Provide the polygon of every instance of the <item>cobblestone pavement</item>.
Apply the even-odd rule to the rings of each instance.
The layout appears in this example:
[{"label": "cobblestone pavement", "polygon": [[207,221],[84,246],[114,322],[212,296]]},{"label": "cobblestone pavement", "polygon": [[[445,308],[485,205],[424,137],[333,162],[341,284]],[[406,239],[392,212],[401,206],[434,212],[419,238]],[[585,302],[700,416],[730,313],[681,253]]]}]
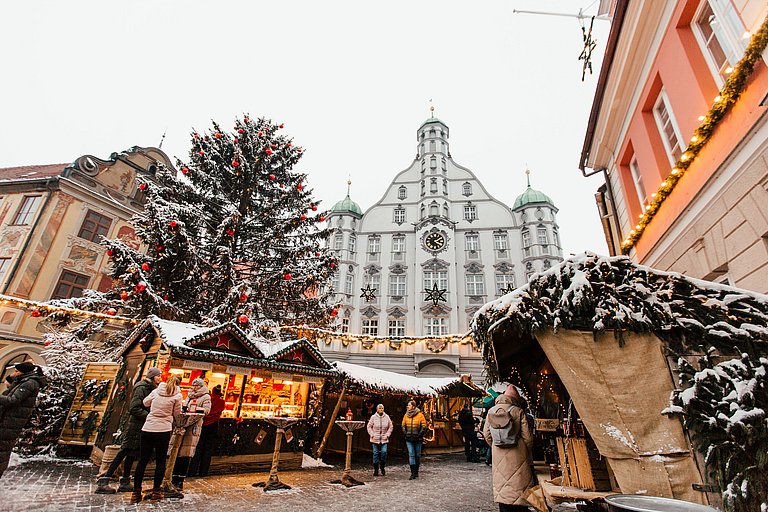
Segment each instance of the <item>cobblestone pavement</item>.
[{"label": "cobblestone pavement", "polygon": [[[409,467],[404,461],[387,468],[387,477],[373,477],[369,466],[355,465],[351,475],[366,482],[364,486],[347,488],[329,481],[340,478],[342,467],[309,469],[280,472],[280,479],[294,488],[290,490],[266,493],[250,484],[267,479],[268,473],[249,473],[186,479],[184,499],[129,505],[129,494],[94,495],[96,467],[88,462],[56,459],[24,462],[7,470],[0,480],[0,511],[201,511],[222,512],[264,509],[283,512],[298,511],[321,511],[368,512],[372,510],[419,511],[497,511],[492,501],[491,468],[483,464],[466,463],[461,456],[428,456],[423,459],[419,480],[409,481]],[[144,488],[152,487],[148,481]]]}]

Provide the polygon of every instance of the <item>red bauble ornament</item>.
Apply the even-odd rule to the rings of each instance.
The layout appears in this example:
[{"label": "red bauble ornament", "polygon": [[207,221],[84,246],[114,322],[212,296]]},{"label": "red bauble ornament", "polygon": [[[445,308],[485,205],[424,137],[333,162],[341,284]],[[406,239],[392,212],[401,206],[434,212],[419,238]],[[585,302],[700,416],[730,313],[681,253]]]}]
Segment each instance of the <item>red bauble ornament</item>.
[{"label": "red bauble ornament", "polygon": [[334,309],[335,310],[332,310],[330,314],[331,314],[332,317],[336,317],[338,314],[338,310]]},{"label": "red bauble ornament", "polygon": [[270,174],[269,177],[270,180],[273,181],[277,178],[275,176],[274,174]]},{"label": "red bauble ornament", "polygon": [[36,318],[41,316],[41,311],[37,309],[35,309],[31,311],[31,316]]},{"label": "red bauble ornament", "polygon": [[322,256],[321,255],[321,254],[318,250],[316,253],[315,251],[315,256],[318,257]]},{"label": "red bauble ornament", "polygon": [[244,122],[247,123],[248,123],[249,119],[248,117],[244,117]]},{"label": "red bauble ornament", "polygon": [[236,137],[234,140],[234,143],[238,143],[239,141],[238,137],[237,139]]},{"label": "red bauble ornament", "polygon": [[150,266],[148,262],[144,262],[143,264],[142,262],[141,269],[144,271],[148,271],[150,270]]},{"label": "red bauble ornament", "polygon": [[145,191],[147,189],[147,185],[145,183],[141,183],[138,188],[140,189],[138,190]]},{"label": "red bauble ornament", "polygon": [[209,139],[208,135],[207,137],[206,135],[204,138],[204,141],[208,141]]},{"label": "red bauble ornament", "polygon": [[263,131],[259,131],[258,134],[259,137],[263,137],[264,136],[264,132]]},{"label": "red bauble ornament", "polygon": [[291,146],[292,148],[292,144],[290,142],[286,144],[286,147],[290,148]]},{"label": "red bauble ornament", "polygon": [[112,249],[108,249],[106,252],[106,253],[108,257],[112,257],[114,254],[114,250]]},{"label": "red bauble ornament", "polygon": [[49,346],[53,343],[50,341],[45,341],[44,344],[44,346]]},{"label": "red bauble ornament", "polygon": [[240,164],[239,161],[235,160],[232,162],[232,166],[235,167],[239,167]]},{"label": "red bauble ornament", "polygon": [[163,299],[167,301],[169,296],[167,295],[169,294],[164,294],[163,297]]},{"label": "red bauble ornament", "polygon": [[307,218],[307,216],[303,214],[300,216],[300,220],[305,221]]},{"label": "red bauble ornament", "polygon": [[286,280],[291,280],[292,278],[291,274],[289,273],[287,273],[283,275],[285,281]]},{"label": "red bauble ornament", "polygon": [[320,215],[319,220],[321,222],[323,222],[325,219],[326,218],[322,215]]},{"label": "red bauble ornament", "polygon": [[297,189],[298,191],[302,191],[303,190],[303,186],[301,183],[297,185]]},{"label": "red bauble ornament", "polygon": [[265,152],[267,156],[271,156],[273,153],[273,151],[269,148],[267,148]]},{"label": "red bauble ornament", "polygon": [[302,152],[302,148],[299,148],[298,147],[297,152],[300,153]]},{"label": "red bauble ornament", "polygon": [[169,222],[169,227],[173,229],[177,228],[178,224],[177,221],[173,220]]},{"label": "red bauble ornament", "polygon": [[284,124],[282,122],[279,126],[280,129],[283,129],[284,128]]},{"label": "red bauble ornament", "polygon": [[242,129],[238,129],[238,133],[241,134],[245,133],[243,132],[245,131],[241,128]]},{"label": "red bauble ornament", "polygon": [[233,229],[227,229],[226,232],[227,235],[230,236],[234,236],[235,232]]},{"label": "red bauble ornament", "polygon": [[164,246],[160,245],[157,245],[155,249],[156,249],[157,252],[163,252],[164,250]]},{"label": "red bauble ornament", "polygon": [[313,210],[311,211],[317,211],[317,209],[318,209],[316,205],[312,205],[311,209]]},{"label": "red bauble ornament", "polygon": [[136,286],[137,293],[138,292],[142,292],[146,290],[147,286],[145,282],[141,281]]},{"label": "red bauble ornament", "polygon": [[247,315],[243,314],[238,317],[238,322],[241,324],[247,324],[249,321],[249,319]]},{"label": "red bauble ornament", "polygon": [[124,301],[128,299],[129,295],[130,294],[126,291],[122,291],[120,294],[120,299]]},{"label": "red bauble ornament", "polygon": [[184,175],[188,174],[189,170],[188,167],[182,167],[181,171]]},{"label": "red bauble ornament", "polygon": [[117,312],[116,309],[112,308],[109,308],[106,312],[107,315],[111,316],[115,316]]},{"label": "red bauble ornament", "polygon": [[245,302],[247,301],[249,297],[246,293],[242,293],[239,298],[240,302]]},{"label": "red bauble ornament", "polygon": [[194,140],[195,139],[199,139],[199,135],[195,133],[193,135]]},{"label": "red bauble ornament", "polygon": [[205,152],[202,150],[201,149],[198,153],[200,156],[204,156]]},{"label": "red bauble ornament", "polygon": [[219,139],[221,138],[222,134],[218,132],[215,135],[216,138]]},{"label": "red bauble ornament", "polygon": [[330,265],[329,263],[330,268],[335,268],[336,264],[334,262],[330,262]]},{"label": "red bauble ornament", "polygon": [[277,145],[275,144],[271,144],[271,148],[273,149],[277,149]]}]

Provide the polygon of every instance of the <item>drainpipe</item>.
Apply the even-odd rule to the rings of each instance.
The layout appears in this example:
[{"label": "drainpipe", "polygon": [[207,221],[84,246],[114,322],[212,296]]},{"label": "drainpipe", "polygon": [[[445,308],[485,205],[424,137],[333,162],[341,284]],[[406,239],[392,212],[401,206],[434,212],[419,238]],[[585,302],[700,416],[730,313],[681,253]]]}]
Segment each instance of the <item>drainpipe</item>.
[{"label": "drainpipe", "polygon": [[6,294],[21,264],[21,262],[30,243],[31,239],[37,228],[41,219],[45,213],[53,192],[57,187],[59,177],[49,178],[46,182],[46,187],[48,190],[47,196],[40,210],[39,214],[36,218],[29,232],[14,264],[3,287],[2,293]]}]

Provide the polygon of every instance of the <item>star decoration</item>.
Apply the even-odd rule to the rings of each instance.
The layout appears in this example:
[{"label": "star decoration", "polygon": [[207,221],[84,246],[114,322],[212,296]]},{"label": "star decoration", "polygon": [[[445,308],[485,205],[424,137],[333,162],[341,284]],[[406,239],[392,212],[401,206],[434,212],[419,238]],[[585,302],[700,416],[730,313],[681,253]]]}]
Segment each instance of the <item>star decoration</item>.
[{"label": "star decoration", "polygon": [[515,289],[511,284],[507,286],[500,288],[499,291],[500,295],[506,295],[512,292]]},{"label": "star decoration", "polygon": [[293,361],[304,362],[304,355],[303,351],[297,350],[295,351],[294,351],[292,355],[292,359]]},{"label": "star decoration", "polygon": [[447,293],[447,289],[439,289],[437,283],[434,283],[432,289],[425,288],[426,295],[425,300],[432,301],[434,306],[438,306],[440,301],[447,301],[445,294]]},{"label": "star decoration", "polygon": [[367,302],[375,301],[376,299],[375,293],[378,289],[372,289],[369,282],[369,284],[366,284],[365,288],[361,288],[362,293],[360,297],[365,299],[366,303]]},{"label": "star decoration", "polygon": [[592,38],[592,30],[595,18],[594,15],[591,19],[589,30],[587,31],[585,26],[582,25],[583,41],[583,49],[578,60],[584,60],[582,75],[582,81],[584,81],[587,68],[592,75],[592,53],[596,46],[596,40]]},{"label": "star decoration", "polygon": [[217,343],[215,347],[216,348],[223,347],[228,350],[230,349],[229,338],[228,336],[224,335],[219,335],[217,338]]}]

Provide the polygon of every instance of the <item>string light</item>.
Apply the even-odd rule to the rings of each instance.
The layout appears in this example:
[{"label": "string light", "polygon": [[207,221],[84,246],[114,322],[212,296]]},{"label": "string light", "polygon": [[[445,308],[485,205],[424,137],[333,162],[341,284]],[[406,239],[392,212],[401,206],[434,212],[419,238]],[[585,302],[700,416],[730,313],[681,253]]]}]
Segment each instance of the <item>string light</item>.
[{"label": "string light", "polygon": [[6,306],[17,307],[34,311],[49,313],[63,313],[82,317],[97,318],[130,324],[138,324],[140,320],[120,316],[110,315],[103,313],[92,312],[79,309],[51,305],[47,303],[22,299],[5,295],[0,295],[0,306]]},{"label": "string light", "polygon": [[[756,63],[768,45],[768,17],[765,18],[760,28],[753,36],[742,58],[736,65],[717,96],[714,103],[706,115],[698,117],[701,123],[694,133],[696,141],[691,143],[657,192],[657,196],[648,205],[635,229],[631,231],[621,244],[622,253],[627,254],[637,243],[665,200],[672,192],[680,180],[694,162],[699,153],[709,140],[715,129],[738,99],[746,87],[748,79],[752,72]],[[745,31],[744,37],[750,37],[750,33]]]}]

